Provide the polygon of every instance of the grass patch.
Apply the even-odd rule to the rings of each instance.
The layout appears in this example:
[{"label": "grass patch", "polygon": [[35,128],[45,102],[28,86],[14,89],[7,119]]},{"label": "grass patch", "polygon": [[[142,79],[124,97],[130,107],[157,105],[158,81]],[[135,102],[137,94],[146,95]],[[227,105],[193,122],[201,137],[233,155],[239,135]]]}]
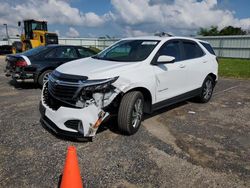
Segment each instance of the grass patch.
[{"label": "grass patch", "polygon": [[245,79],[250,78],[250,60],[248,59],[241,59],[223,58],[219,58],[219,76],[225,77],[238,78],[243,78]]}]

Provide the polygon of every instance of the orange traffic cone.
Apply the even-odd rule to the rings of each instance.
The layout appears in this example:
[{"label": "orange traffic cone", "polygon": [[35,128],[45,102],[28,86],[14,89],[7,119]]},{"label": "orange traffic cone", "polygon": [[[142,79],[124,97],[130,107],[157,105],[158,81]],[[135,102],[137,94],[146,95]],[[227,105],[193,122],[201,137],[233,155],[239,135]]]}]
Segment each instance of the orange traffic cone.
[{"label": "orange traffic cone", "polygon": [[83,185],[78,164],[77,154],[76,149],[74,146],[69,146],[68,149],[65,164],[61,183],[60,188],[83,188]]}]

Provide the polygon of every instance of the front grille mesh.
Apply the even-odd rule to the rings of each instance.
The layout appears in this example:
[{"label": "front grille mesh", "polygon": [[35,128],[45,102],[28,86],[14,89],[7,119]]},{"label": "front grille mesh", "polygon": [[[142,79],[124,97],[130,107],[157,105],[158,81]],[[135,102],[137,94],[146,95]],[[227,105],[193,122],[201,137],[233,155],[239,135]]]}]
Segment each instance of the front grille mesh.
[{"label": "front grille mesh", "polygon": [[59,100],[60,100],[73,104],[75,104],[77,99],[73,98],[76,93],[78,89],[78,87],[76,86],[66,86],[57,84],[57,82],[50,80],[49,79],[48,86],[48,90],[51,95]]}]

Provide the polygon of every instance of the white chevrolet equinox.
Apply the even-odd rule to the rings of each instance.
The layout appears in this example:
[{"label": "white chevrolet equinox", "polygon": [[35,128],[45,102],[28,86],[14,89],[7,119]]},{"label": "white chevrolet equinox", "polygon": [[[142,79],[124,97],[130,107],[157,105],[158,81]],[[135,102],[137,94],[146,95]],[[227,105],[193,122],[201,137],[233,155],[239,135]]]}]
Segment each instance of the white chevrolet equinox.
[{"label": "white chevrolet equinox", "polygon": [[40,104],[41,120],[42,124],[57,134],[78,138],[93,137],[101,123],[110,115],[117,115],[117,126],[124,133],[130,135],[136,133],[141,123],[144,113],[150,113],[159,109],[187,99],[196,97],[200,102],[205,103],[209,101],[218,78],[218,65],[216,57],[210,44],[204,41],[183,37],[155,37],[150,37],[128,38],[121,40],[94,56],[69,62],[57,68],[50,76],[48,81],[44,85]]}]

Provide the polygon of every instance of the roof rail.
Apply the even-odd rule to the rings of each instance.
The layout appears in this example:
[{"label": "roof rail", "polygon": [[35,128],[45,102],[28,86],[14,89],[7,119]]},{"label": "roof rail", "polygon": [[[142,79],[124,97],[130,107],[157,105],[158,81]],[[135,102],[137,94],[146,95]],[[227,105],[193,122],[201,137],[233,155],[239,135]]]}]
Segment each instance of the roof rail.
[{"label": "roof rail", "polygon": [[154,36],[165,37],[169,37],[174,36],[172,34],[165,32],[158,32],[154,34]]}]

